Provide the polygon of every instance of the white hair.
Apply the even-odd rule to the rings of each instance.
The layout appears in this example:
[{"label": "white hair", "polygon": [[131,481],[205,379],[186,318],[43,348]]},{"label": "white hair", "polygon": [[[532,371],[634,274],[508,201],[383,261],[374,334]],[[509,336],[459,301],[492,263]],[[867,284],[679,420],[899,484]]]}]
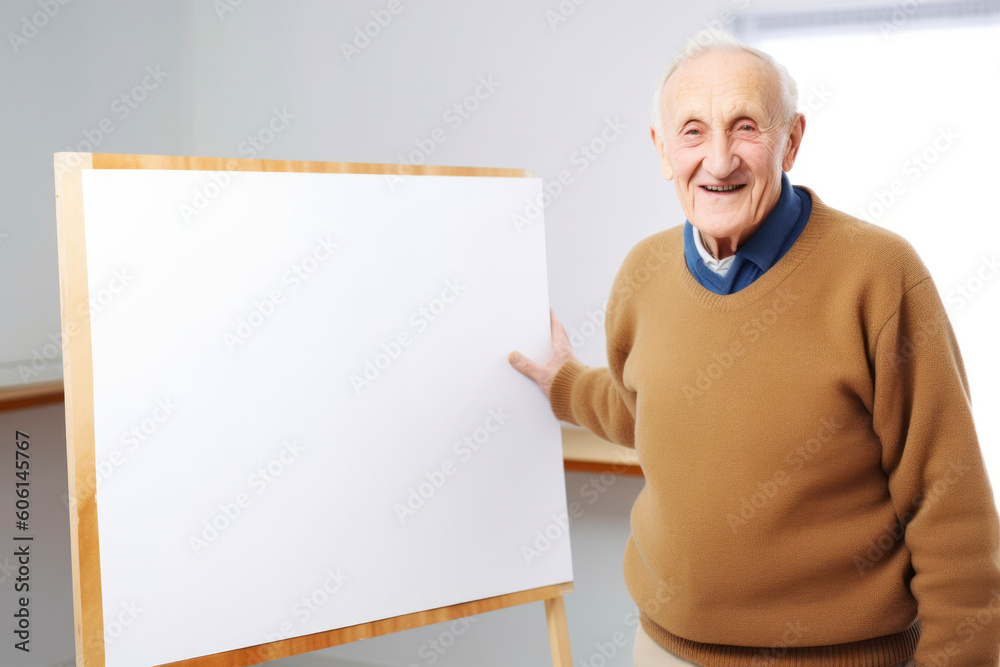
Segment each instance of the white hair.
[{"label": "white hair", "polygon": [[785,128],[789,128],[797,116],[798,96],[797,84],[784,66],[779,63],[770,55],[743,42],[727,31],[716,29],[704,29],[695,34],[671,59],[662,71],[656,83],[652,103],[651,124],[658,133],[662,134],[663,111],[661,101],[663,90],[669,78],[683,63],[700,54],[724,52],[744,52],[749,53],[761,59],[775,71],[778,76]]}]

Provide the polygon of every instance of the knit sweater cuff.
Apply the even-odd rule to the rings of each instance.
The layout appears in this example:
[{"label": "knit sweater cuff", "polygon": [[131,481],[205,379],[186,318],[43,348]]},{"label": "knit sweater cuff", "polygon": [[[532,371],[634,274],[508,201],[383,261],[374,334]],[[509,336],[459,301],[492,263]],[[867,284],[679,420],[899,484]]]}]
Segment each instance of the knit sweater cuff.
[{"label": "knit sweater cuff", "polygon": [[576,380],[587,367],[574,360],[567,360],[560,368],[554,378],[550,391],[550,402],[553,412],[558,419],[580,426],[573,413],[572,406],[572,394],[573,386]]}]

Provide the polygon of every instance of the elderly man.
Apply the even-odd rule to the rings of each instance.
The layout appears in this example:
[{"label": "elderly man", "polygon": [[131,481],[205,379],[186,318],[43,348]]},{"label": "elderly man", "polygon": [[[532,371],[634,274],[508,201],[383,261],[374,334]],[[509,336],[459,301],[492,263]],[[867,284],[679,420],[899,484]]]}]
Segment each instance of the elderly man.
[{"label": "elderly man", "polygon": [[552,315],[552,357],[542,366],[513,351],[510,363],[539,384],[557,416],[637,451],[646,482],[634,505],[624,559],[625,582],[641,613],[634,651],[635,665],[825,665],[995,667],[1000,659],[1000,523],[973,423],[967,378],[955,337],[932,277],[910,244],[898,235],[829,207],[810,188],[787,181],[805,131],[794,82],[773,58],[726,35],[698,34],[667,66],[656,87],[651,134],[666,180],[672,180],[688,221],[641,240],[628,254],[615,279],[606,315],[608,368],[586,367],[574,358],[564,329]]}]

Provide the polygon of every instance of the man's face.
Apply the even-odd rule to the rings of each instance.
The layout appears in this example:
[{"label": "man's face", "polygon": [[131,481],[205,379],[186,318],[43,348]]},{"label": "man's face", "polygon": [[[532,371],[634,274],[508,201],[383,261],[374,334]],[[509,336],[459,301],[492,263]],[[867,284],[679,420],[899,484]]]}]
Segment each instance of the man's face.
[{"label": "man's face", "polygon": [[[674,181],[678,196],[687,218],[697,229],[715,238],[738,238],[740,244],[756,230],[776,203],[780,194],[782,170],[791,170],[804,129],[804,116],[798,115],[790,127],[786,127],[781,102],[779,77],[761,60],[747,52],[701,54],[683,63],[669,79],[663,93],[662,137],[651,127],[652,138],[660,157],[664,178]],[[709,186],[737,186],[725,192],[711,191]]]}]

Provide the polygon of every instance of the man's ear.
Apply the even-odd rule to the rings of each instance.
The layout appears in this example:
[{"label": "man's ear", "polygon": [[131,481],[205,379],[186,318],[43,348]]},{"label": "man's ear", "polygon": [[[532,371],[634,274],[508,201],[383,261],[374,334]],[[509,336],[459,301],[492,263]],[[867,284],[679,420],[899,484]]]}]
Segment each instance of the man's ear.
[{"label": "man's ear", "polygon": [[804,115],[799,113],[793,121],[789,130],[788,141],[785,153],[782,160],[782,169],[786,172],[790,171],[795,162],[802,139],[804,133],[806,120]]},{"label": "man's ear", "polygon": [[656,149],[661,163],[661,170],[663,175],[666,180],[672,180],[672,168],[667,158],[664,146],[654,127],[650,126],[650,130],[651,138]]}]

